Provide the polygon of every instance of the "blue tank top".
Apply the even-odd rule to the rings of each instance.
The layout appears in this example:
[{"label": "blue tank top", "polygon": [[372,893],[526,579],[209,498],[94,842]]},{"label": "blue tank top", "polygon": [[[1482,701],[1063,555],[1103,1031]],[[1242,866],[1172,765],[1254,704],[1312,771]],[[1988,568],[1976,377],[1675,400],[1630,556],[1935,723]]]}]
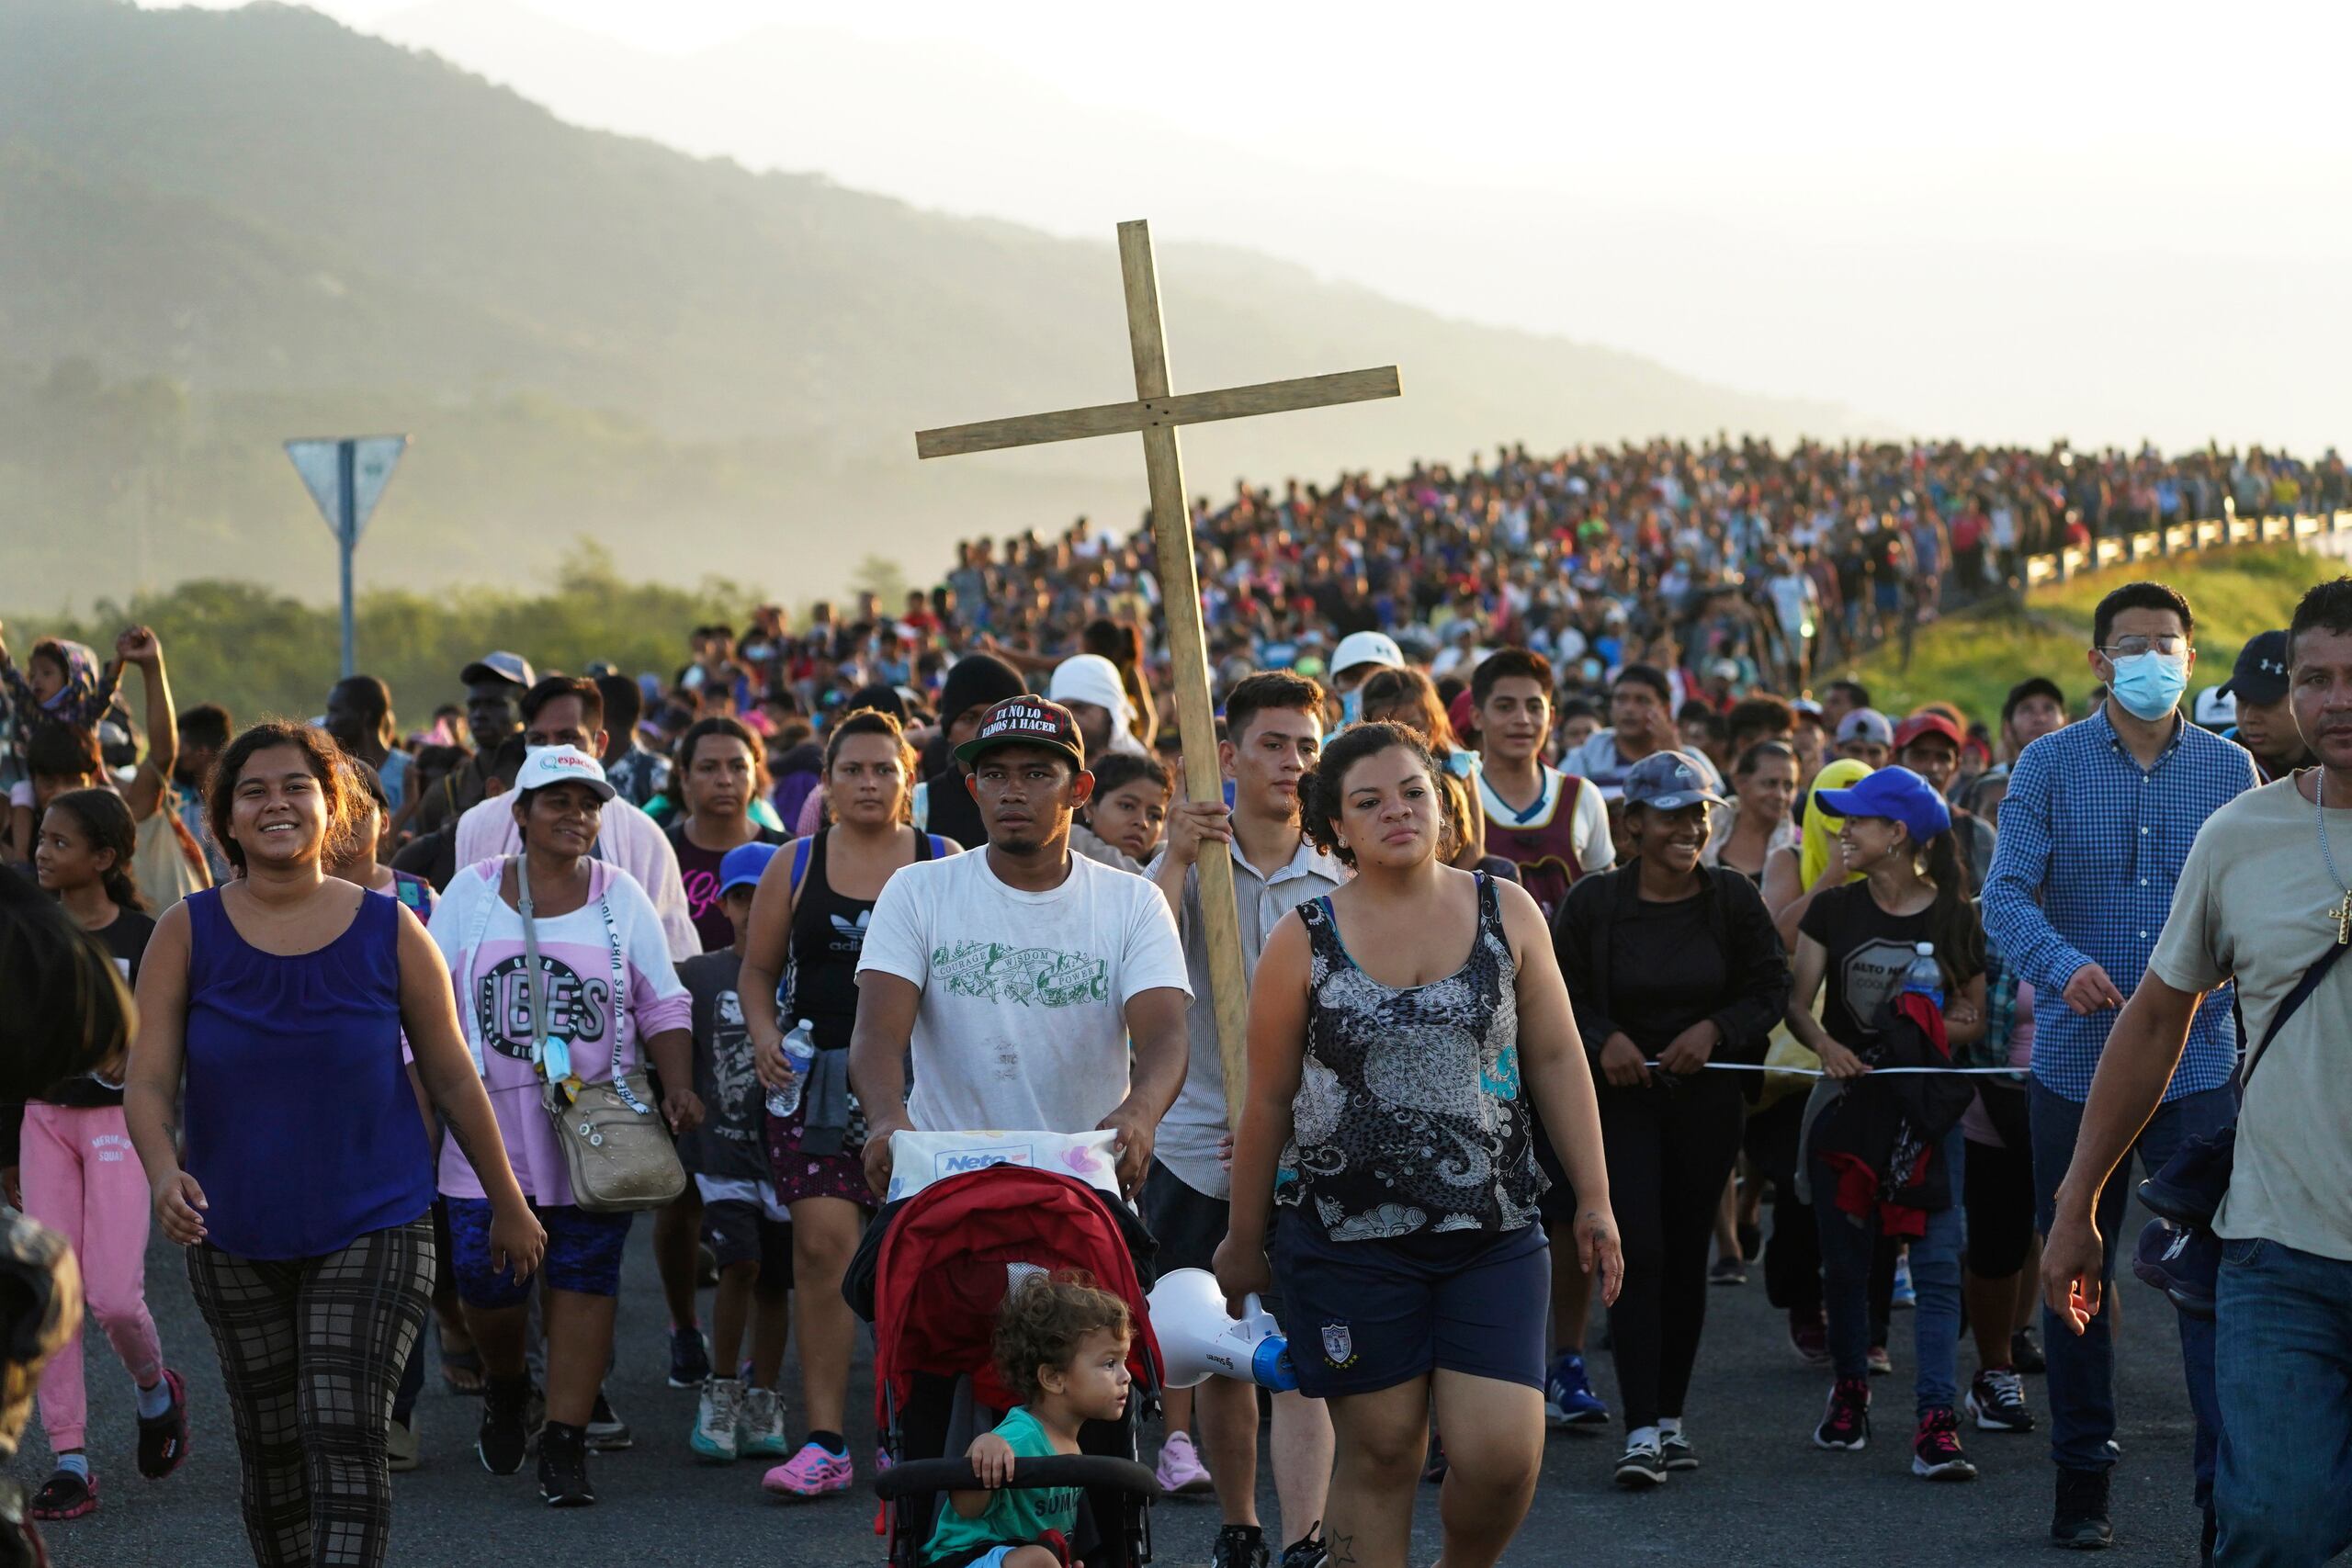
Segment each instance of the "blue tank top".
[{"label": "blue tank top", "polygon": [[399,991],[399,904],[390,897],[363,897],[348,930],[321,950],[291,957],[265,953],[243,941],[223,908],[220,890],[188,896],[191,932],[185,1043],[186,1168],[199,1181],[210,1204],[203,1216],[211,1244],[234,1256],[263,1259],[311,1258],[338,1251],[367,1233],[414,1221],[429,1209],[435,1191],[424,1123],[403,1066]]}]

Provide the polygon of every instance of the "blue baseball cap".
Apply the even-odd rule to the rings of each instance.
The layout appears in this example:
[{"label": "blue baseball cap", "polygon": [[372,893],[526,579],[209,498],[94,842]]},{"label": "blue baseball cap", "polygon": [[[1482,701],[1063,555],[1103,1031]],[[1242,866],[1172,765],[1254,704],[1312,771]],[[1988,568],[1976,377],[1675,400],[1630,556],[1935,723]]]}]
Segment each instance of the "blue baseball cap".
[{"label": "blue baseball cap", "polygon": [[1724,806],[1724,799],[1713,790],[1706,774],[1690,758],[1678,750],[1657,751],[1634,764],[1624,776],[1621,795],[1625,806],[1640,805],[1662,811],[1676,811],[1693,805]]},{"label": "blue baseball cap", "polygon": [[737,886],[747,885],[756,886],[780,846],[756,841],[738,846],[727,852],[720,862],[719,879],[719,896],[723,897]]},{"label": "blue baseball cap", "polygon": [[1888,818],[1904,824],[1915,843],[1923,843],[1951,827],[1950,807],[1937,791],[1920,774],[1902,766],[1892,766],[1869,773],[1849,788],[1820,790],[1815,797],[1825,811],[1839,818]]}]

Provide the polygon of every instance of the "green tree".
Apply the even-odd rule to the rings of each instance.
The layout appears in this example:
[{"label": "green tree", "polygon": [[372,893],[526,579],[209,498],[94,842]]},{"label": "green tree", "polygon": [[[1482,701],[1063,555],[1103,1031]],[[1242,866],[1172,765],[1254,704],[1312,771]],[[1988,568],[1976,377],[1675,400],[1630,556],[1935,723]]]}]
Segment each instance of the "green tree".
[{"label": "green tree", "polygon": [[904,567],[896,560],[876,554],[869,554],[857,565],[851,577],[851,584],[857,592],[873,593],[887,610],[896,613],[904,603],[908,581]]}]

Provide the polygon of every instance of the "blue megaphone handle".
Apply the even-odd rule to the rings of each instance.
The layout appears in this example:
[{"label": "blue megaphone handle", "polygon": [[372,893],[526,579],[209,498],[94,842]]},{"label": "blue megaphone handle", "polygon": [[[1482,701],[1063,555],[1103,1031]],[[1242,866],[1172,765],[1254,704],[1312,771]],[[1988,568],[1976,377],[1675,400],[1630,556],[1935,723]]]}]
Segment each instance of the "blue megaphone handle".
[{"label": "blue megaphone handle", "polygon": [[1297,1376],[1283,1337],[1275,1334],[1260,1341],[1252,1353],[1251,1378],[1256,1384],[1275,1392],[1295,1391],[1298,1386]]}]

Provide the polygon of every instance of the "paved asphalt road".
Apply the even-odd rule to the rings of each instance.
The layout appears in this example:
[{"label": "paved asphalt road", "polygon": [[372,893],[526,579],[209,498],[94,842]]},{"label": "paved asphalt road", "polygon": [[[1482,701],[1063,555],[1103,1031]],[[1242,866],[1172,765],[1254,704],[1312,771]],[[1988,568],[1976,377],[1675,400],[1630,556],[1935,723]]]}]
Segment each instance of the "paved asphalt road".
[{"label": "paved asphalt road", "polygon": [[[1796,1360],[1763,1296],[1760,1270],[1747,1288],[1716,1288],[1690,1414],[1704,1469],[1643,1496],[1617,1493],[1608,1473],[1622,1435],[1553,1434],[1535,1506],[1506,1561],[1529,1565],[1868,1564],[1879,1568],[2043,1561],[2052,1484],[2044,1436],[1966,1435],[1984,1476],[1970,1485],[1930,1485],[1908,1474],[1908,1314],[1896,1314],[1895,1378],[1878,1380],[1878,1439],[1862,1454],[1826,1454],[1806,1440],[1826,1388],[1823,1373]],[[717,1469],[693,1463],[684,1446],[693,1396],[667,1388],[658,1295],[642,1223],[633,1235],[621,1312],[621,1357],[611,1392],[639,1438],[634,1451],[594,1459],[599,1506],[561,1513],[539,1506],[530,1471],[502,1480],[483,1473],[469,1450],[475,1404],[430,1385],[422,1406],[425,1467],[396,1480],[395,1564],[573,1568],[585,1562],[771,1567],[880,1562],[870,1491],[818,1505],[782,1505],[761,1495],[753,1463]],[[132,1463],[130,1386],[102,1343],[89,1356],[94,1451],[103,1506],[93,1518],[52,1527],[49,1540],[59,1568],[232,1568],[250,1562],[236,1508],[236,1461],[211,1348],[174,1250],[159,1243],[150,1258],[150,1285],[168,1357],[185,1371],[194,1400],[195,1449],[187,1466],[163,1484],[141,1481]],[[2120,1462],[2116,1472],[2117,1564],[2193,1563],[2198,1521],[2188,1503],[2190,1426],[2169,1307],[2145,1287],[2126,1281],[2122,1296]],[[1154,1517],[1159,1563],[1204,1563],[1217,1519],[1213,1506],[1188,1501],[1160,1506]],[[1417,1515],[1415,1563],[1433,1562],[1439,1548],[1434,1489],[1425,1489]],[[30,1488],[45,1475],[48,1452],[36,1421],[12,1470]],[[861,1474],[872,1450],[869,1387],[861,1372],[852,1395]],[[1603,1395],[1615,1392],[1605,1353],[1595,1367]],[[2041,1379],[2029,1379],[2030,1398],[2043,1410]]]}]

